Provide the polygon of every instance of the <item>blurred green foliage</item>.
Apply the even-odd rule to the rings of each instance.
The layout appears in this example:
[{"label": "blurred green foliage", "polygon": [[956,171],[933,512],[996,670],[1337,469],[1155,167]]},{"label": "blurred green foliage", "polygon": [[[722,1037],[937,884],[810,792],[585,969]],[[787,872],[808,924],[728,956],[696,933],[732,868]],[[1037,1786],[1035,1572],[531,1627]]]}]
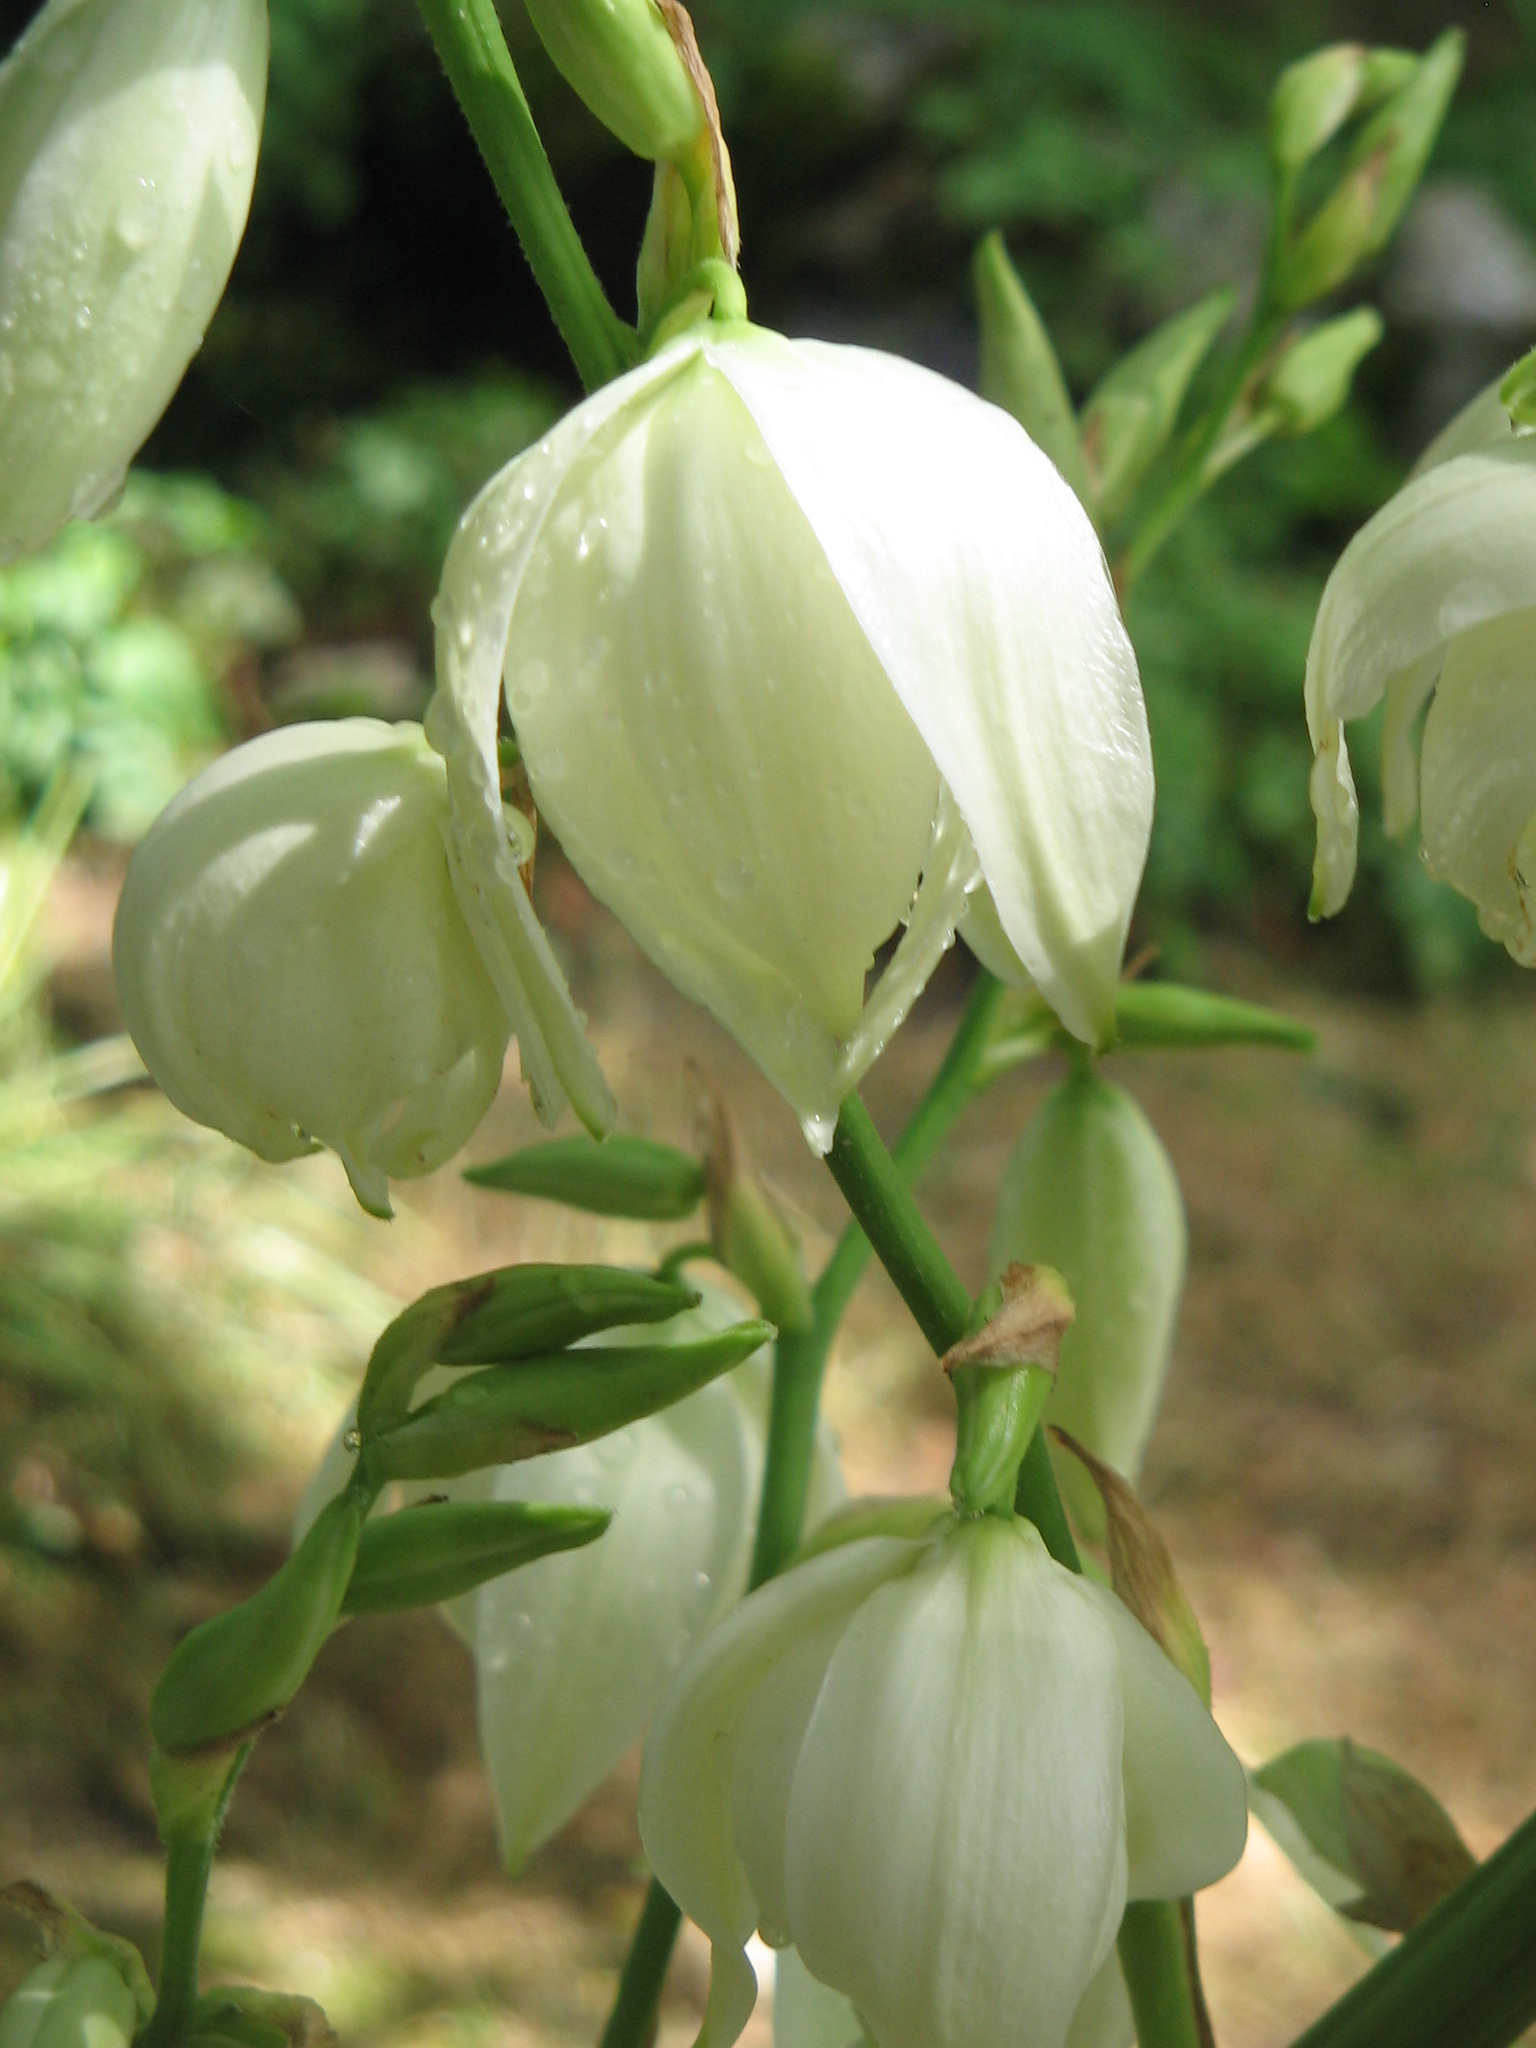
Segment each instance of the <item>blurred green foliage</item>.
[{"label": "blurred green foliage", "polygon": [[107,839],[134,841],[195,770],[229,741],[238,723],[229,693],[243,665],[297,637],[301,623],[295,602],[264,556],[266,527],[258,514],[205,479],[136,473],[117,512],[94,524],[73,523],[47,550],[0,571],[0,818],[17,819],[67,767],[84,779],[89,825]]}]

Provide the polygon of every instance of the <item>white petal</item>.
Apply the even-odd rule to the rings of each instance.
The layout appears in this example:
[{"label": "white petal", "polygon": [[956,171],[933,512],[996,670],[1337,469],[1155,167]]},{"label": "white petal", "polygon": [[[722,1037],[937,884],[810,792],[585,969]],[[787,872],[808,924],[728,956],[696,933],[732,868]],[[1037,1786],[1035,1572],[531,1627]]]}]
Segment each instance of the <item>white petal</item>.
[{"label": "white petal", "polygon": [[1348,750],[1340,719],[1330,717],[1313,737],[1316,754],[1309,780],[1309,793],[1318,827],[1309,915],[1315,919],[1334,915],[1341,909],[1352,887],[1358,856],[1358,803]]},{"label": "white petal", "polygon": [[70,517],[94,515],[121,488],[128,464],[169,402],[225,289],[250,204],[266,87],[269,25],[263,0],[54,0],[37,15],[0,71],[0,561],[43,543]]},{"label": "white petal", "polygon": [[1125,1718],[1124,1776],[1130,1898],[1183,1897],[1216,1881],[1238,1862],[1247,1837],[1247,1790],[1242,1766],[1196,1693],[1128,1609],[1107,1589],[1084,1579],[1083,1589],[1110,1622],[1119,1654]]},{"label": "white petal", "polygon": [[867,2037],[857,2012],[848,2000],[813,1977],[793,1947],[786,1947],[777,1954],[774,1987],[773,2048],[859,2048]]},{"label": "white petal", "polygon": [[1386,684],[1382,747],[1383,820],[1388,834],[1397,838],[1407,832],[1418,812],[1419,776],[1417,721],[1434,690],[1443,658],[1438,649],[1393,676]]},{"label": "white petal", "polygon": [[753,1592],[704,1639],[678,1674],[652,1725],[642,1764],[639,1815],[641,1837],[651,1865],[671,1895],[712,1941],[711,1996],[699,2048],[730,2048],[750,2014],[756,1986],[744,1949],[758,1922],[758,1907],[737,1846],[732,1798],[739,1726],[754,1693],[782,1655],[804,1636],[853,1611],[872,1590],[915,1563],[918,1546],[900,1539],[877,1538],[840,1547],[799,1566]]},{"label": "white petal", "polygon": [[610,1127],[615,1109],[552,953],[527,900],[503,818],[497,745],[499,710],[512,616],[524,574],[565,473],[612,418],[649,385],[665,382],[689,356],[686,348],[667,352],[608,386],[562,421],[551,434],[492,478],[468,509],[450,545],[434,610],[438,688],[426,715],[426,735],[447,761],[453,821],[450,848],[461,904],[518,1037],[525,1076],[541,1116],[553,1123],[567,1095],[584,1122],[597,1132]]},{"label": "white petal", "polygon": [[1096,535],[1072,491],[1014,420],[952,383],[895,356],[754,332],[705,345],[749,408],[870,643],[948,783],[970,830],[1003,927],[1018,955],[1070,1029],[1091,1041],[1107,1029],[1128,920],[1147,851],[1153,796],[1151,755],[1137,671]]},{"label": "white petal", "polygon": [[1101,1966],[1085,1992],[1069,2029],[1066,2048],[1132,2048],[1135,2041],[1135,2021],[1117,1952],[1112,1951]]},{"label": "white petal", "polygon": [[795,1772],[788,1816],[787,1869],[790,1930],[810,1970],[853,2000],[882,2048],[1061,2048],[1080,1997],[1114,1940],[1125,1896],[1125,1841],[1120,1772],[1122,1728],[1114,1639],[1077,1581],[1048,1558],[1034,1530],[992,1519],[959,1527],[928,1547],[918,1570],[872,1594],[852,1617],[828,1669]]},{"label": "white petal", "polygon": [[1451,643],[1425,726],[1422,758],[1424,856],[1432,872],[1473,899],[1483,928],[1525,966],[1536,965],[1536,610],[1521,610],[1468,631]]},{"label": "white petal", "polygon": [[[679,987],[713,1011],[808,1122],[835,1116],[847,1071],[879,1049],[859,1038],[866,976],[877,949],[910,911],[933,833],[940,781],[927,749],[898,701],[746,409],[701,348],[643,386],[565,463],[511,612],[506,697],[538,802],[581,875]],[[963,905],[963,877],[948,922]]]},{"label": "white petal", "polygon": [[1330,720],[1363,717],[1380,700],[1389,678],[1442,647],[1455,635],[1506,610],[1536,604],[1536,552],[1529,540],[1536,523],[1536,436],[1524,436],[1484,453],[1462,454],[1427,471],[1400,490],[1350,542],[1329,578],[1314,627],[1307,660],[1306,701],[1309,727],[1315,748],[1325,741]]},{"label": "white petal", "polygon": [[1517,430],[1499,395],[1503,377],[1487,386],[1462,408],[1427,446],[1414,466],[1411,476],[1416,477],[1459,455],[1478,452],[1504,444],[1516,438]]}]

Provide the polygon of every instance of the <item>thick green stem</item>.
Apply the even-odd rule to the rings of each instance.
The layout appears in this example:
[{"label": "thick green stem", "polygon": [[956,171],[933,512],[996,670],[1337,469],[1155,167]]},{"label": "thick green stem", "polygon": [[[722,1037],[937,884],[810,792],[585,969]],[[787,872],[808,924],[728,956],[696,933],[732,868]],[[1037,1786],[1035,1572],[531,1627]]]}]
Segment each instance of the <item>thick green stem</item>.
[{"label": "thick green stem", "polygon": [[1127,1906],[1118,1938],[1119,1957],[1131,2000],[1140,2048],[1211,2048],[1211,2038],[1193,1962],[1189,1901],[1145,1900]]},{"label": "thick green stem", "polygon": [[[833,1340],[870,1256],[870,1243],[856,1222],[845,1230],[812,1292],[813,1324],[803,1335],[781,1337],[776,1350],[772,1402],[763,1488],[751,1577],[754,1586],[779,1572],[801,1540],[823,1373]],[[994,978],[980,975],[960,1025],[935,1078],[893,1150],[897,1173],[908,1186],[921,1175],[976,1090],[977,1079],[1005,989]]]},{"label": "thick green stem", "polygon": [[1536,1818],[1535,1814],[1294,2043],[1294,2048],[1508,2048],[1536,2018]]},{"label": "thick green stem", "polygon": [[592,391],[630,368],[638,358],[638,337],[614,312],[591,265],[564,202],[513,65],[492,0],[419,0],[422,16],[527,259],[586,388]]},{"label": "thick green stem", "polygon": [[637,1927],[623,1970],[616,1998],[601,2039],[601,2048],[636,2048],[653,2040],[661,1994],[682,1916],[679,1908],[657,1880],[651,1879]]},{"label": "thick green stem", "polygon": [[168,1845],[164,1919],[157,2003],[149,2024],[138,2038],[137,2048],[178,2048],[190,2031],[199,1995],[199,1952],[206,1897],[214,1857],[216,1830],[201,1836],[174,1840]]}]

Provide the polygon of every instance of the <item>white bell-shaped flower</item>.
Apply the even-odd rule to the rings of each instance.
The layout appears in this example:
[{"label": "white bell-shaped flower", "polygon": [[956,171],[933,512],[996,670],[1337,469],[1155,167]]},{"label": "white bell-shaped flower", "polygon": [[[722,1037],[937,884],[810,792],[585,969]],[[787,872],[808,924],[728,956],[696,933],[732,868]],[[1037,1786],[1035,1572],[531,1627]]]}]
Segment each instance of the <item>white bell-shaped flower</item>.
[{"label": "white bell-shaped flower", "polygon": [[1480,395],[1428,449],[1410,480],[1352,540],[1328,580],[1312,636],[1306,675],[1307,717],[1315,752],[1311,794],[1319,826],[1312,907],[1315,917],[1336,913],[1348,896],[1356,865],[1358,806],[1343,725],[1387,701],[1383,737],[1383,796],[1387,831],[1404,834],[1418,813],[1428,869],[1474,901],[1482,927],[1524,965],[1536,965],[1536,434],[1515,431],[1494,387]]},{"label": "white bell-shaped flower", "polygon": [[245,224],[252,192],[266,87],[268,36],[266,0],[48,0],[0,69],[0,561],[42,545],[72,516],[90,516],[118,492],[130,461],[168,404],[224,291]]},{"label": "white bell-shaped flower", "polygon": [[1243,1770],[1193,1690],[1111,1593],[1055,1564],[1031,1525],[991,1516],[968,1522],[947,1519],[924,1539],[869,1537],[817,1555],[753,1594],[712,1632],[683,1669],[654,1722],[642,1770],[640,1821],[645,1848],[663,1884],[712,1940],[712,1977],[700,2048],[728,2048],[744,2027],[757,1990],[745,1946],[755,1930],[776,1946],[792,1941],[812,1975],[850,2000],[879,2048],[1063,2048],[1084,1995],[1109,1956],[1127,1898],[1179,1897],[1213,1881],[1238,1861],[1246,1835]]},{"label": "white bell-shaped flower", "polygon": [[[125,1019],[150,1072],[178,1108],[277,1162],[328,1144],[339,1154],[360,1202],[376,1214],[390,1214],[388,1180],[428,1173],[458,1150],[489,1105],[500,1078],[512,1014],[462,906],[471,889],[451,854],[445,769],[416,726],[357,719],[279,729],[232,751],[195,778],[160,817],[131,860],[114,928],[114,966]],[[550,952],[513,868],[511,918],[522,916],[541,1005],[602,1085]]]},{"label": "white bell-shaped flower", "polygon": [[[1033,977],[1074,1033],[1093,1041],[1105,1030],[1150,826],[1153,776],[1137,670],[1096,536],[1070,489],[1014,421],[950,382],[887,354],[782,338],[741,323],[689,334],[591,398],[485,487],[452,543],[437,605],[439,688],[426,727],[447,758],[466,833],[491,814],[501,684],[537,802],[582,876],[682,990],[709,1007],[781,1089],[824,1149],[841,1105],[917,995],[976,896],[996,929],[987,957]],[[867,1000],[865,983],[877,949],[903,924],[901,944]]]}]

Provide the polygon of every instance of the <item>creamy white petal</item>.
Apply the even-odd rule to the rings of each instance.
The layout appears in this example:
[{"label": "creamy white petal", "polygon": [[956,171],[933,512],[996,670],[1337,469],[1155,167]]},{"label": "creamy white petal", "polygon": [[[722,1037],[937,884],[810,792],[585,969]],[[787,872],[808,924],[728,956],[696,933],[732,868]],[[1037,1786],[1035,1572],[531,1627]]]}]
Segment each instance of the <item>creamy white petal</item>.
[{"label": "creamy white petal", "polygon": [[1066,2048],[1132,2048],[1135,2041],[1135,2022],[1117,1952],[1110,1953],[1085,1991],[1068,2033]]},{"label": "creamy white petal", "polygon": [[1119,1655],[1125,1720],[1124,1775],[1130,1898],[1183,1897],[1216,1881],[1239,1861],[1247,1837],[1247,1790],[1242,1766],[1196,1693],[1128,1609],[1107,1589],[1084,1579],[1082,1587],[1111,1625]]},{"label": "creamy white petal", "polygon": [[[786,1947],[777,1953],[774,1989],[773,2048],[860,2048],[867,2037],[858,2013],[848,2000],[813,1977],[793,1947]],[[1080,2048],[1095,2048],[1095,2044],[1083,2043]]]},{"label": "creamy white petal", "polygon": [[1452,637],[1507,610],[1536,604],[1536,549],[1529,540],[1536,523],[1536,436],[1524,436],[1486,452],[1459,455],[1425,472],[1400,490],[1350,542],[1329,578],[1312,633],[1307,662],[1306,707],[1314,747],[1325,742],[1330,720],[1363,717],[1380,699],[1389,678],[1443,647]]},{"label": "creamy white petal", "polygon": [[1347,744],[1340,719],[1328,718],[1314,735],[1315,757],[1309,779],[1309,793],[1318,828],[1308,915],[1315,919],[1334,915],[1344,904],[1352,886],[1357,864],[1359,808]]},{"label": "creamy white petal", "polygon": [[698,2048],[728,2048],[750,2017],[756,1982],[744,1949],[758,1922],[758,1906],[737,1846],[732,1799],[740,1724],[756,1689],[796,1641],[854,1610],[880,1584],[913,1568],[921,1546],[901,1539],[875,1538],[839,1547],[762,1586],[725,1617],[699,1645],[675,1679],[652,1724],[642,1764],[638,1821],[647,1857],[667,1890],[712,1941],[712,1987]]},{"label": "creamy white petal", "polygon": [[[580,873],[678,986],[712,1010],[808,1121],[834,1117],[849,1067],[866,1065],[879,1045],[861,1034],[865,979],[877,949],[912,909],[939,805],[939,778],[927,749],[893,692],[748,411],[698,343],[567,459],[510,614],[506,696],[539,804]],[[963,904],[963,876],[951,906],[950,929]]]},{"label": "creamy white petal", "polygon": [[0,68],[0,560],[44,543],[68,518],[95,514],[121,488],[128,464],[169,402],[225,289],[251,200],[266,87],[269,28],[264,0],[49,0]]},{"label": "creamy white petal", "polygon": [[946,379],[885,353],[739,330],[704,346],[744,400],[878,659],[927,744],[969,827],[1003,927],[1021,960],[1071,1030],[1091,1042],[1107,1030],[1127,925],[1147,852],[1154,792],[1150,748],[1136,665],[1096,534],[1076,498],[1045,456],[1011,418]]},{"label": "creamy white petal", "polygon": [[917,1570],[871,1594],[852,1616],[827,1671],[795,1772],[789,1807],[786,1869],[790,1931],[809,1969],[853,2000],[882,2048],[1061,2048],[1080,1997],[1114,1940],[1125,1897],[1125,1835],[1120,1773],[1122,1727],[1115,1640],[1077,1580],[1049,1559],[1034,1529],[990,1518],[954,1529],[928,1548]]},{"label": "creamy white petal", "polygon": [[1416,730],[1418,719],[1434,691],[1443,657],[1439,648],[1392,676],[1386,685],[1382,743],[1383,820],[1388,834],[1395,837],[1406,833],[1417,815],[1419,796],[1419,736]]},{"label": "creamy white petal", "polygon": [[1415,464],[1410,476],[1416,477],[1460,455],[1484,451],[1516,439],[1517,430],[1500,397],[1501,377],[1487,386],[1463,407],[1426,447]]},{"label": "creamy white petal", "polygon": [[1025,988],[1032,985],[1029,976],[1002,927],[990,892],[984,882],[971,893],[960,934],[969,948],[987,971],[1010,987]]},{"label": "creamy white petal", "polygon": [[466,512],[448,552],[434,609],[438,687],[424,720],[428,738],[447,761],[452,814],[450,846],[459,898],[519,1040],[524,1075],[541,1116],[552,1123],[568,1097],[588,1128],[601,1132],[612,1124],[614,1107],[556,963],[527,899],[503,817],[497,743],[500,702],[512,617],[528,562],[568,468],[638,393],[671,377],[689,353],[674,349],[609,385],[565,418],[551,434],[492,478]]},{"label": "creamy white petal", "polygon": [[1481,926],[1522,965],[1536,965],[1536,608],[1513,611],[1459,636],[1450,646],[1424,729],[1422,764],[1424,857],[1431,870],[1477,904]]}]

